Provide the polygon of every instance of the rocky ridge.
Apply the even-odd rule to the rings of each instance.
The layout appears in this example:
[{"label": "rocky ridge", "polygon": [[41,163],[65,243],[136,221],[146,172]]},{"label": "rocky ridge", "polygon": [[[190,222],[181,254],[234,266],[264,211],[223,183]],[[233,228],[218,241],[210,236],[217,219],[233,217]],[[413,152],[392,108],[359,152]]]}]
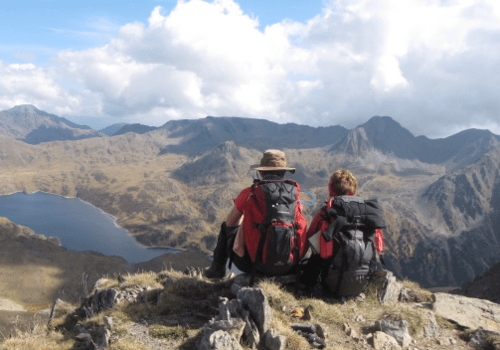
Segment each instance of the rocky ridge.
[{"label": "rocky ridge", "polygon": [[[168,268],[160,273],[143,273],[135,275],[121,276],[116,279],[104,278],[97,281],[88,295],[77,308],[61,300],[55,301],[49,320],[48,328],[55,332],[21,333],[3,343],[5,350],[12,350],[28,340],[33,347],[42,342],[54,344],[52,349],[123,349],[127,345],[139,349],[260,349],[274,350],[315,348],[336,349],[391,349],[418,350],[483,348],[500,349],[500,305],[477,299],[443,293],[432,294],[411,283],[398,281],[389,272],[371,285],[365,293],[352,300],[336,300],[320,294],[311,297],[301,289],[297,297],[292,294],[293,286],[285,279],[260,279],[255,287],[247,287],[249,276],[241,275],[214,282],[203,278],[198,269],[187,269],[184,274]],[[54,343],[56,333],[64,333],[65,337]]]}]

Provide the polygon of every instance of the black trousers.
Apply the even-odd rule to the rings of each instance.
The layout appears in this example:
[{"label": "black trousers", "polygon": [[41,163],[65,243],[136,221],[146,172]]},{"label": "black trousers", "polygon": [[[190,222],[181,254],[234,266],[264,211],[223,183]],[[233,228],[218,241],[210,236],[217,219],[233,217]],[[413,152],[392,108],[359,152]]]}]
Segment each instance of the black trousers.
[{"label": "black trousers", "polygon": [[239,226],[234,226],[228,227],[226,222],[222,222],[221,229],[218,238],[216,246],[213,253],[214,263],[221,266],[226,265],[228,260],[231,260],[238,269],[243,272],[248,273],[252,272],[253,264],[245,247],[245,255],[241,257],[233,252],[233,246]]}]

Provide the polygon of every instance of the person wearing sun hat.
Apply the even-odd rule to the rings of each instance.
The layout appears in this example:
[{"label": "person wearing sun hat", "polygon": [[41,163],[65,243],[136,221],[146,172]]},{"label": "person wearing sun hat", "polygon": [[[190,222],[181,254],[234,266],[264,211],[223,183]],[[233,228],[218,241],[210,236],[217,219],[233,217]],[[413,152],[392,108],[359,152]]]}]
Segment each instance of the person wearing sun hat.
[{"label": "person wearing sun hat", "polygon": [[[243,224],[245,213],[254,203],[248,204],[255,201],[253,189],[257,186],[255,185],[246,188],[241,191],[234,201],[234,205],[225,222],[222,223],[216,246],[214,250],[213,259],[211,266],[205,270],[205,276],[209,278],[221,278],[225,276],[227,263],[230,257],[238,269],[244,272],[252,272],[254,266],[253,259],[255,262],[255,252],[250,249],[247,244],[250,238],[248,235],[254,231],[248,225],[246,230]],[[296,169],[287,165],[285,153],[279,150],[273,149],[269,149],[264,152],[259,164],[253,165],[249,168],[258,172],[260,179],[255,181],[278,181],[283,180],[286,172],[295,173]],[[300,203],[297,209],[304,233],[305,240],[305,230],[307,224],[301,213],[302,208]]]}]

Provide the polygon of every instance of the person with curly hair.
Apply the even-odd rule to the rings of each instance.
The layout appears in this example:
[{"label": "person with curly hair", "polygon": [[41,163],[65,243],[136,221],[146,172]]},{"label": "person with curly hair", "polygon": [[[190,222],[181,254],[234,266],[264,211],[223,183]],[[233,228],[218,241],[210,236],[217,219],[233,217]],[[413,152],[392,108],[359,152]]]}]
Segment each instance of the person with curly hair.
[{"label": "person with curly hair", "polygon": [[[365,201],[362,197],[356,196],[358,185],[357,179],[349,170],[339,169],[331,175],[328,185],[329,197],[326,203],[314,217],[308,228],[306,236],[312,242],[314,254],[307,267],[318,273],[323,287],[338,296],[357,295],[366,287],[367,281],[376,268],[378,256],[383,250],[383,236],[381,228],[385,227],[381,208],[376,200]],[[355,279],[364,281],[356,285],[341,281],[346,278]],[[312,273],[308,283],[313,284],[317,283]]]}]

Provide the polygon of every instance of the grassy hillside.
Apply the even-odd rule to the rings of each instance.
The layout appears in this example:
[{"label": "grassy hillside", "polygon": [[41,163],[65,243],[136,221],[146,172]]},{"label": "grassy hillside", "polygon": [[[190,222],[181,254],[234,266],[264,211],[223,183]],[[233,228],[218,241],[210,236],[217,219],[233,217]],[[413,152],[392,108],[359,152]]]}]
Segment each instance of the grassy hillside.
[{"label": "grassy hillside", "polygon": [[41,235],[37,235],[31,230],[25,227],[16,225],[4,218],[0,218],[0,298],[8,299],[23,305],[26,309],[35,310],[53,302],[57,298],[62,298],[69,301],[78,301],[95,282],[104,275],[114,276],[142,270],[150,271],[160,271],[166,267],[172,267],[182,270],[187,266],[205,267],[209,265],[210,261],[205,255],[195,251],[186,251],[176,254],[165,254],[150,261],[136,264],[128,264],[122,257],[111,257],[93,252],[79,252],[71,251],[52,243]]}]

